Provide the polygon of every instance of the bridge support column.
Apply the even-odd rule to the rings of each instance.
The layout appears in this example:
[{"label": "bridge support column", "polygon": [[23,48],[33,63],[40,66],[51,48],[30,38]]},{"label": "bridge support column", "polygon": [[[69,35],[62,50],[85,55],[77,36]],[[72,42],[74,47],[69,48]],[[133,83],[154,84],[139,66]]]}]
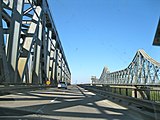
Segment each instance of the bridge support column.
[{"label": "bridge support column", "polygon": [[56,46],[55,48],[56,44],[56,40],[55,36],[52,35],[52,45],[51,50],[50,63],[50,77],[51,85],[54,85],[55,74],[55,70],[56,66],[55,68],[56,62]]},{"label": "bridge support column", "polygon": [[52,32],[50,29],[48,32],[47,41],[47,45],[46,52],[47,50],[46,54],[47,52],[46,57],[46,76],[47,78],[45,79],[49,80],[50,78],[49,72],[50,70],[49,71],[50,66],[50,62],[51,50],[51,42]]},{"label": "bridge support column", "polygon": [[148,100],[150,100],[150,88],[142,86],[142,87],[139,88],[138,91],[140,98]]},{"label": "bridge support column", "polygon": [[137,89],[132,89],[132,97],[137,98]]},{"label": "bridge support column", "polygon": [[54,83],[52,84],[57,85],[57,81],[58,83],[57,78],[57,67],[58,61],[57,63],[58,55],[58,49],[56,49],[55,52],[56,52],[55,55],[55,59],[54,72]]},{"label": "bridge support column", "polygon": [[62,81],[62,55],[60,50],[59,49],[58,56],[58,81]]},{"label": "bridge support column", "polygon": [[150,100],[150,92],[149,88],[143,87],[137,87],[134,89],[132,89],[132,97],[137,98],[143,99]]},{"label": "bridge support column", "polygon": [[35,49],[34,58],[34,62],[33,77],[33,82],[32,80],[33,84],[37,84],[41,83],[40,80],[41,82],[40,77],[40,73],[39,75],[40,71],[40,57],[41,51],[42,37],[42,25],[43,24],[39,23],[38,32],[38,36],[37,34],[38,38],[39,39],[37,39],[35,44],[34,45]]},{"label": "bridge support column", "polygon": [[132,97],[137,98],[141,98],[141,95],[138,89],[138,87],[134,87],[136,88],[132,89]]},{"label": "bridge support column", "polygon": [[12,78],[10,82],[10,83],[14,84],[12,83],[22,83],[22,81],[20,81],[20,77],[18,73],[18,72],[17,68],[18,69],[17,65],[18,63],[18,59],[19,51],[18,53],[19,48],[20,36],[21,32],[22,18],[23,6],[24,0],[16,0],[15,2],[14,0],[13,7],[13,11],[11,16],[12,18],[10,25],[9,32],[10,30],[9,37],[7,53],[7,60],[9,64],[8,66],[9,68],[10,73],[10,77]]},{"label": "bridge support column", "polygon": [[0,37],[0,85],[1,83],[5,84],[10,82],[9,71],[7,64],[7,60],[5,50],[5,46],[3,33],[4,31],[3,30],[2,15],[2,0],[0,0],[0,34],[1,32]]}]

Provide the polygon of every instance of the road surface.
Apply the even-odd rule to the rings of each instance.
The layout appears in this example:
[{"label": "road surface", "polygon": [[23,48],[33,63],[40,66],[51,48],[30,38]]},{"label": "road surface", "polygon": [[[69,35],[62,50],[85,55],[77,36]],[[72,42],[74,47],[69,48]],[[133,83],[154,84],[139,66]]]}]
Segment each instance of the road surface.
[{"label": "road surface", "polygon": [[73,86],[68,86],[67,90],[63,89],[51,88],[41,90],[29,91],[21,93],[12,93],[8,95],[0,96],[0,119],[5,120],[85,120],[136,120],[136,118],[128,109],[110,101],[86,90],[77,86],[71,85]]}]

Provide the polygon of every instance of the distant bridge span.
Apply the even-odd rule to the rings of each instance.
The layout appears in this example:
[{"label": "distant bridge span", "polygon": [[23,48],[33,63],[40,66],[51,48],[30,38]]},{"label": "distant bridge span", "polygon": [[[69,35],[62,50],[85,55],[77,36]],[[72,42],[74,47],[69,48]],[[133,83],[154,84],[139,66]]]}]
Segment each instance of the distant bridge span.
[{"label": "distant bridge span", "polygon": [[133,85],[155,85],[160,84],[160,63],[159,63],[149,56],[145,51],[141,49],[142,50],[138,50],[135,56],[132,61],[127,68],[124,69],[119,71],[114,72],[110,72],[108,68],[106,67],[104,67],[103,71],[99,79],[95,78],[97,77],[92,77],[92,84],[116,84]]}]

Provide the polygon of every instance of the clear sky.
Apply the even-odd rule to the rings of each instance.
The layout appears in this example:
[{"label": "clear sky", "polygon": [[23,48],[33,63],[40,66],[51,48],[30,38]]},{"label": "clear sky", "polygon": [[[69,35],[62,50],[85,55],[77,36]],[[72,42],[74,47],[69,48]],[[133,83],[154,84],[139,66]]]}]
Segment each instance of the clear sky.
[{"label": "clear sky", "polygon": [[153,40],[157,26],[160,13],[160,0],[48,0],[49,4],[56,27],[63,46],[64,50],[72,75],[72,83],[86,83],[90,82],[91,75],[95,75],[99,78],[104,67],[107,66],[111,72],[123,69],[127,67],[132,60],[134,56],[138,49],[145,49],[146,53],[156,60],[160,62],[160,47],[152,46]]}]

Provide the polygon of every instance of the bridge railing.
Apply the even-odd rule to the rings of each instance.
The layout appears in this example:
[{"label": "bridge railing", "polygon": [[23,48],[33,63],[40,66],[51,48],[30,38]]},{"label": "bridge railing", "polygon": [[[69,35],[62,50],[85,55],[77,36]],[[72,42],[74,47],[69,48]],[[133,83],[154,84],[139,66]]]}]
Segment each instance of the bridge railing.
[{"label": "bridge railing", "polygon": [[[101,90],[103,90],[114,94],[118,94],[123,96],[127,96],[129,97],[141,99],[155,102],[160,103],[160,85],[127,85],[123,84],[125,85],[119,84],[120,85],[110,84],[111,85],[107,84],[92,84],[91,87]],[[89,84],[88,86],[90,86]]]},{"label": "bridge railing", "polygon": [[[147,86],[126,86],[118,85],[120,86],[112,85],[84,85],[82,84],[78,86],[80,86],[96,94],[97,95],[99,95],[117,103],[126,106],[129,110],[133,110],[135,112],[139,113],[143,119],[148,120],[159,120],[160,106],[159,101],[156,100],[158,99],[154,99],[154,101],[148,100],[146,99],[131,97],[133,95],[130,93],[137,93],[136,91],[140,91],[141,88],[141,92],[150,89],[145,87]],[[153,93],[155,88],[158,92],[158,94],[160,93],[159,89],[156,89],[160,87],[152,85],[151,88],[154,88],[153,91]],[[137,95],[137,97],[138,97],[138,93]]]}]

